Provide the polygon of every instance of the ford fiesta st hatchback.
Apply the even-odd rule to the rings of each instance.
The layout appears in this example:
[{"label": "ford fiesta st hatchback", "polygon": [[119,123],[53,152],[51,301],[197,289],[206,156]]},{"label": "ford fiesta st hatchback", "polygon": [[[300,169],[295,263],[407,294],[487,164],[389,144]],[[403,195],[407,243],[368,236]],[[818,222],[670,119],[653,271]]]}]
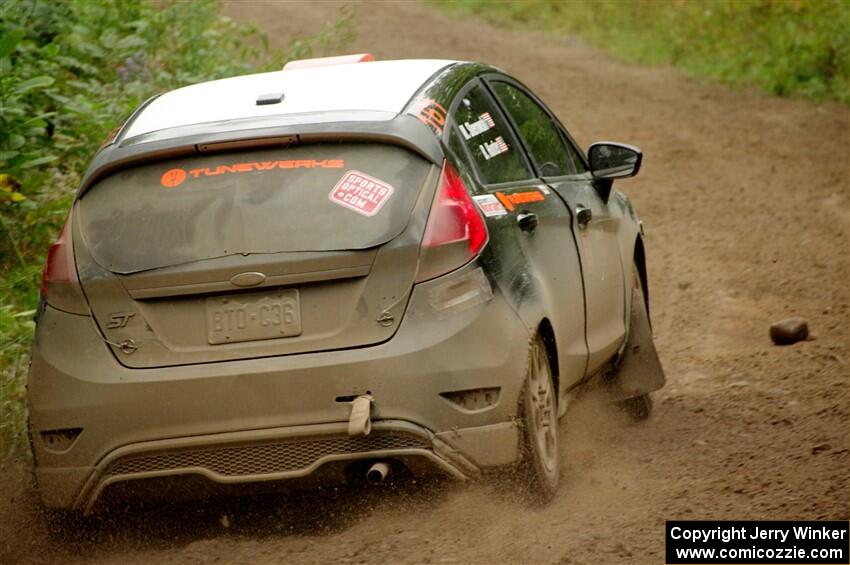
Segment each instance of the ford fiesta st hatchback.
[{"label": "ford fiesta st hatchback", "polygon": [[647,411],[649,393],[665,383],[650,335],[642,227],[627,197],[612,188],[614,179],[636,175],[643,157],[635,146],[604,142],[581,151],[555,115],[523,84],[490,65],[439,60],[374,61],[363,55],[296,62],[277,72],[236,77],[181,88],[147,100],[94,157],[45,267],[28,388],[31,438],[39,490],[45,506],[88,512],[108,493],[126,494],[165,482],[179,491],[201,483],[239,491],[300,477],[323,481],[354,474],[378,483],[390,473],[443,473],[463,480],[493,468],[520,468],[525,487],[541,501],[553,497],[560,479],[558,417],[564,415],[576,390],[593,381],[606,387],[613,400]]}]

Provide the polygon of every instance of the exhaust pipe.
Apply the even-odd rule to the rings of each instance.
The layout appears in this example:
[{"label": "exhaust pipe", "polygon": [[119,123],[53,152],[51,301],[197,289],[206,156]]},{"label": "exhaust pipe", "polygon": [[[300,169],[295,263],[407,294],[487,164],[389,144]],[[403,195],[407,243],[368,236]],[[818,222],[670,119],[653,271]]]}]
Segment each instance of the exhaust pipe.
[{"label": "exhaust pipe", "polygon": [[366,477],[368,483],[372,485],[377,485],[383,482],[390,473],[390,466],[385,462],[381,461],[373,464],[367,472]]}]

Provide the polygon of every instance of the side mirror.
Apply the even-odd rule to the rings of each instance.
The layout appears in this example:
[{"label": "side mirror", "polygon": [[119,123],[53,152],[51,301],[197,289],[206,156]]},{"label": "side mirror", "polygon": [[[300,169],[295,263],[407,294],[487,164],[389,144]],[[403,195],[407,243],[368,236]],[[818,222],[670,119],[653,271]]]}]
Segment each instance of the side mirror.
[{"label": "side mirror", "polygon": [[591,145],[588,150],[588,158],[592,174],[595,179],[615,179],[633,177],[639,172],[642,162],[642,153],[639,148],[624,144],[612,142],[599,142]]}]

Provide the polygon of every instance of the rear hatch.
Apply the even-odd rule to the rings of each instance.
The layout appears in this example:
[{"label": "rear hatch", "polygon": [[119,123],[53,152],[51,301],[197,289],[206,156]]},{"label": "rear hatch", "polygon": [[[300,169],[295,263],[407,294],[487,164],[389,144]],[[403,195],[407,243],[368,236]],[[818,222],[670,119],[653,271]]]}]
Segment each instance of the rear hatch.
[{"label": "rear hatch", "polygon": [[419,246],[439,169],[403,147],[359,142],[355,144],[322,144],[192,156],[123,170],[96,183],[75,204],[74,247],[80,281],[99,327],[122,364],[140,368],[241,359],[365,346],[389,339],[398,327],[416,274]]}]

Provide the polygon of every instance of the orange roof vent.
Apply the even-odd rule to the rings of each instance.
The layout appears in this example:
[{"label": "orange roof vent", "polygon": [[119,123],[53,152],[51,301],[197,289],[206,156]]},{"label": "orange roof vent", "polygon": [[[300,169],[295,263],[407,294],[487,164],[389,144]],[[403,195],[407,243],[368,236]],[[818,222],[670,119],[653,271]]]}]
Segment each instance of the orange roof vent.
[{"label": "orange roof vent", "polygon": [[374,56],[369,53],[356,54],[328,57],[297,60],[291,61],[285,64],[283,70],[301,69],[306,68],[333,65],[347,64],[374,61]]}]

